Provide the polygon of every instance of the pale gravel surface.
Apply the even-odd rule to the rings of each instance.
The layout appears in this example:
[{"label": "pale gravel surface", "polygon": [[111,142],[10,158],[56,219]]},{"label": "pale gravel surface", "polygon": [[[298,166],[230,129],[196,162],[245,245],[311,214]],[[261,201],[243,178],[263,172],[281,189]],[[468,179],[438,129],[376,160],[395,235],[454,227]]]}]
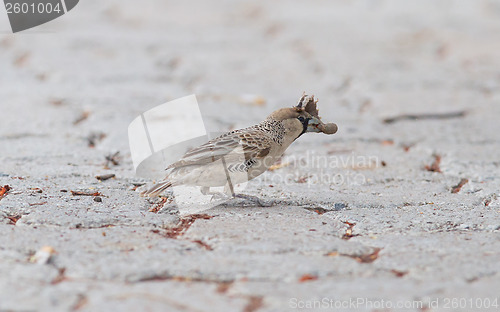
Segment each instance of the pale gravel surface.
[{"label": "pale gravel surface", "polygon": [[[297,301],[307,305],[324,298],[345,302],[364,297],[376,302],[440,301],[426,311],[474,310],[477,306],[453,309],[444,306],[449,298],[500,300],[500,157],[500,3],[496,1],[350,1],[278,2],[222,1],[217,6],[200,0],[184,4],[162,1],[83,1],[69,14],[37,29],[14,35],[8,34],[7,16],[0,11],[0,184],[13,188],[0,202],[0,311],[282,311],[293,310]],[[333,136],[310,134],[301,137],[286,154],[290,165],[268,173],[249,184],[247,192],[272,202],[273,207],[259,207],[236,201],[205,211],[212,219],[197,219],[183,235],[171,239],[164,235],[182,219],[175,209],[162,209],[159,214],[147,211],[155,205],[133,191],[135,177],[128,147],[127,125],[141,112],[172,99],[195,93],[210,131],[224,131],[256,123],[276,108],[292,105],[304,90],[318,96],[322,119],[338,123],[340,131]],[[467,111],[464,118],[407,121],[385,124],[382,119],[407,114]],[[45,244],[57,251],[49,265],[31,264],[30,257]],[[121,163],[104,170],[104,156],[120,151]],[[102,203],[92,197],[72,196],[70,190],[102,192]],[[441,155],[441,174],[423,169],[434,161],[434,154]],[[92,148],[88,147],[86,137],[93,133],[107,135]],[[470,181],[455,195],[450,190],[464,177]],[[369,264],[355,260],[377,252],[379,257]],[[94,176],[114,172],[117,178],[100,182]],[[329,166],[311,164],[317,157],[329,160]],[[329,309],[374,311],[378,308],[362,305],[355,309]],[[84,111],[90,113],[87,119],[74,124]],[[353,222],[351,239],[342,239]],[[419,307],[387,310],[420,311]],[[15,225],[8,217],[20,218]]]}]

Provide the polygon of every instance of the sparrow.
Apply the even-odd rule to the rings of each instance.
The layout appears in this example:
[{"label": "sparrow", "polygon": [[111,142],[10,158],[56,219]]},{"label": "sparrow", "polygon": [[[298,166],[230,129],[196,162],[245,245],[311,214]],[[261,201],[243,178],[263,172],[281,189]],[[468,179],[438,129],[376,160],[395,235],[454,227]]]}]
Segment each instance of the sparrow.
[{"label": "sparrow", "polygon": [[252,180],[263,173],[279,159],[293,142],[305,133],[310,132],[333,134],[338,131],[337,125],[333,123],[326,124],[321,121],[317,108],[317,101],[313,96],[309,96],[304,93],[295,106],[290,108],[282,108],[271,113],[268,117],[258,124],[245,128],[231,131],[213,139],[204,144],[189,151],[179,160],[169,165],[166,169],[167,173],[164,179],[140,195],[150,197],[157,196],[169,187],[179,185],[200,186],[203,195],[218,194],[210,192],[210,188],[224,186],[224,195],[236,197],[233,185]]}]

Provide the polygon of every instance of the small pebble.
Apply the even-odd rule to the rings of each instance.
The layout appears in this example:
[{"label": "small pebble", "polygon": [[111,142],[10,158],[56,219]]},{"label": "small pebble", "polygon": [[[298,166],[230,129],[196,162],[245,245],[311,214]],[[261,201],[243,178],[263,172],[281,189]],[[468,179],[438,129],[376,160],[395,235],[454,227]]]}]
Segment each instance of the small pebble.
[{"label": "small pebble", "polygon": [[102,198],[98,196],[96,196],[95,198],[94,196],[94,201],[97,202],[102,202]]},{"label": "small pebble", "polygon": [[338,128],[336,124],[334,123],[327,123],[329,124],[325,124],[321,125],[320,129],[323,133],[328,134],[333,134],[337,132]]},{"label": "small pebble", "polygon": [[107,174],[103,175],[99,175],[94,178],[98,179],[100,181],[104,181],[115,177],[115,174]]}]

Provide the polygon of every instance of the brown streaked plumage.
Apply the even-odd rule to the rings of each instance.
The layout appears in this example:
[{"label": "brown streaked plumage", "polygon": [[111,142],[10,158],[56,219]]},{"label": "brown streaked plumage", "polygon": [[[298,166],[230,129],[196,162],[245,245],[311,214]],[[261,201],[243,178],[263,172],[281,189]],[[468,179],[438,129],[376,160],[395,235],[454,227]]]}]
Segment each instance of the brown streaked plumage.
[{"label": "brown streaked plumage", "polygon": [[333,124],[324,124],[320,119],[316,105],[317,101],[314,97],[303,94],[299,101],[297,106],[290,108],[283,108],[273,112],[264,120],[258,124],[242,129],[230,131],[200,146],[189,151],[179,160],[166,168],[168,172],[164,180],[140,195],[147,196],[156,196],[171,186],[184,185],[201,186],[203,194],[210,194],[210,187],[225,186],[225,193],[235,196],[232,185],[248,181],[263,173],[281,157],[286,149],[299,137],[306,132],[322,132],[330,135],[337,131],[337,126]]}]

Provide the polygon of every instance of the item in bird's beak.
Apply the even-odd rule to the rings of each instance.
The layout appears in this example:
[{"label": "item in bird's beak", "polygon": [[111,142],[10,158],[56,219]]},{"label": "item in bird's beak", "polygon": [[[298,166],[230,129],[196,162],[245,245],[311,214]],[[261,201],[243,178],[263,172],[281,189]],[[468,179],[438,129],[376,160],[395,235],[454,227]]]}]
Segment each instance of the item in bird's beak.
[{"label": "item in bird's beak", "polygon": [[338,128],[336,124],[334,123],[329,123],[327,124],[321,124],[320,123],[319,128],[323,133],[328,134],[333,134],[337,132]]},{"label": "item in bird's beak", "polygon": [[325,124],[319,119],[315,117],[314,117],[309,121],[308,125],[307,132],[314,132],[318,133],[321,132],[327,134],[333,134],[337,132],[338,128],[336,124],[335,123],[331,123]]},{"label": "item in bird's beak", "polygon": [[304,109],[309,114],[314,117],[309,123],[308,132],[321,132],[327,134],[333,134],[337,132],[338,128],[335,123],[328,123],[326,124],[322,122],[319,116],[319,112],[317,108],[317,100],[314,99],[314,95],[310,97],[306,96],[307,103]]}]

